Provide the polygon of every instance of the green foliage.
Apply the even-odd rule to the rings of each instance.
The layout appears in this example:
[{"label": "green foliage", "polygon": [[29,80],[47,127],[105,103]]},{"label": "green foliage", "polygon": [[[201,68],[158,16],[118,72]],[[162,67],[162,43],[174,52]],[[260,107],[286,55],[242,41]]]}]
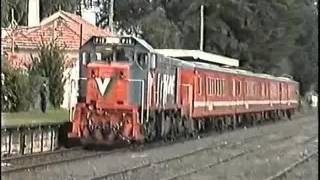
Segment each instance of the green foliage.
[{"label": "green foliage", "polygon": [[33,64],[33,65],[30,70],[30,74],[35,75],[37,75],[48,78],[49,88],[49,100],[51,104],[54,108],[59,108],[63,101],[64,89],[64,85],[66,81],[66,80],[63,75],[64,69],[64,58],[63,49],[60,47],[54,42],[50,42],[48,43],[44,43],[40,46],[38,54],[39,59],[37,58],[32,58]]},{"label": "green foliage", "polygon": [[51,15],[59,10],[62,10],[70,12],[75,12],[78,7],[77,5],[80,3],[80,0],[40,0],[40,15],[41,19],[45,18]]},{"label": "green foliage", "polygon": [[[27,25],[28,15],[28,0],[1,0],[1,27],[8,27],[12,20],[12,16],[11,11],[13,8],[14,12],[14,18],[17,24],[20,25]],[[51,15],[60,9],[66,11],[73,12],[77,9],[77,4],[79,4],[79,0],[39,0],[40,2],[40,20],[41,20]]]},{"label": "green foliage", "polygon": [[1,66],[1,70],[4,75],[5,79],[4,78],[4,83],[1,87],[1,92],[2,90],[1,96],[2,112],[12,112],[25,111],[29,110],[30,107],[32,103],[32,95],[31,90],[32,88],[29,83],[30,81],[29,77],[25,74],[18,70],[16,70],[10,67],[6,62],[6,60],[3,60]]},{"label": "green foliage", "polygon": [[8,65],[6,60],[1,61],[1,70],[5,77],[4,84],[1,88],[2,93],[1,96],[1,100],[2,104],[1,108],[2,112],[14,112],[27,111],[31,109],[35,109],[39,104],[39,96],[41,84],[45,81],[47,81],[49,85],[49,100],[51,104],[54,108],[59,108],[62,103],[63,99],[64,89],[65,80],[63,76],[64,68],[64,56],[61,49],[53,43],[48,43],[41,46],[39,50],[39,58],[33,58],[33,65],[26,74],[19,70],[14,69],[9,65]]},{"label": "green foliage", "polygon": [[122,29],[129,29],[135,33],[138,33],[138,28],[132,30],[132,27],[141,27],[143,37],[149,41],[156,48],[174,48],[195,49],[199,49],[200,25],[200,6],[205,5],[205,30],[204,47],[205,51],[240,59],[240,67],[257,72],[270,73],[278,76],[284,74],[290,74],[301,83],[301,94],[308,90],[313,86],[317,86],[318,68],[318,27],[317,22],[318,16],[318,12],[314,4],[314,0],[278,0],[274,1],[264,0],[255,1],[251,0],[243,0],[239,1],[227,0],[201,0],[197,1],[179,0],[164,1],[160,0],[154,0],[150,2],[142,0],[129,1],[125,0],[117,0],[115,4],[115,20],[119,22]]},{"label": "green foliage", "polygon": [[[258,72],[271,73],[277,75],[290,74],[301,83],[301,94],[313,87],[317,87],[318,68],[318,11],[314,3],[318,0],[243,0],[239,1],[229,0],[199,0],[195,1],[185,0],[154,0],[150,1],[142,0],[116,0],[114,4],[116,29],[123,29],[134,34],[140,34],[156,48],[174,48],[199,49],[200,23],[200,6],[205,4],[205,27],[204,50],[210,52],[240,59],[240,67]],[[3,0],[1,9],[2,18],[1,27],[7,26],[11,20],[11,8],[14,8],[15,18],[19,25],[26,25],[27,0]],[[72,12],[79,6],[79,0],[64,1],[60,0],[40,0],[41,19],[50,15],[60,9]],[[107,27],[109,11],[109,0],[99,0],[99,7],[102,11],[98,13],[98,26]]]},{"label": "green foliage", "polygon": [[27,13],[28,1],[26,0],[1,0],[1,27],[8,27],[12,20],[12,11],[13,9],[15,21],[19,25],[27,25]]}]

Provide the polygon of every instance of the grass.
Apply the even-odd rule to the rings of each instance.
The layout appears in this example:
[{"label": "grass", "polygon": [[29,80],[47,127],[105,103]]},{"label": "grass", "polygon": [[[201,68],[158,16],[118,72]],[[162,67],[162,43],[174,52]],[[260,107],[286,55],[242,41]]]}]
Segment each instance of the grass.
[{"label": "grass", "polygon": [[1,128],[6,127],[15,127],[24,125],[27,126],[32,125],[49,124],[53,124],[67,122],[69,119],[69,115],[68,110],[60,109],[54,110],[56,109],[50,109],[45,113],[43,113],[39,110],[35,110],[27,112],[9,113],[1,113],[2,116],[1,121]]}]

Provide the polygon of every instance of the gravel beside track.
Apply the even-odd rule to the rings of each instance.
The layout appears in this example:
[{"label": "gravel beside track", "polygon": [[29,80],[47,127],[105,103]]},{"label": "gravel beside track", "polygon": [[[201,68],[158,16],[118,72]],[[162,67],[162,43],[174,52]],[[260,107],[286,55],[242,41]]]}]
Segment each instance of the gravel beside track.
[{"label": "gravel beside track", "polygon": [[[316,152],[313,152],[309,154],[305,157],[304,157],[301,159],[295,162],[289,166],[284,169],[280,171],[275,175],[274,176],[270,176],[267,180],[271,180],[282,179],[283,177],[287,177],[287,173],[291,172],[295,170],[295,168],[298,168],[298,166],[302,165],[311,159],[312,160],[316,160],[317,162],[318,156],[318,151],[314,151]],[[315,157],[315,159],[313,159],[311,158]],[[295,174],[297,172],[296,170]]]},{"label": "gravel beside track", "polygon": [[[313,114],[306,117],[295,118],[293,121],[284,120],[271,124],[245,129],[237,130],[196,140],[191,140],[180,143],[171,144],[170,146],[162,146],[158,148],[146,149],[141,152],[130,152],[114,153],[107,155],[95,156],[85,159],[79,159],[75,161],[69,161],[40,168],[36,168],[31,171],[22,171],[2,174],[3,179],[44,179],[86,179],[104,177],[109,175],[114,177],[113,179],[169,179],[200,167],[213,171],[216,176],[208,175],[209,179],[223,175],[222,171],[229,174],[228,166],[232,163],[237,162],[230,171],[235,173],[239,172],[239,163],[243,167],[255,161],[259,156],[270,156],[270,154],[288,152],[298,146],[303,147],[307,144],[311,146],[310,142],[313,142],[317,132],[317,121],[318,117]],[[286,167],[290,164],[286,163],[285,165],[275,169],[274,173],[270,172],[267,176],[263,175],[264,179]],[[197,170],[189,174],[196,175],[207,170]],[[138,171],[131,170],[129,169],[140,167]],[[251,170],[258,164],[252,163]],[[187,177],[194,179],[191,175],[186,175],[183,179]],[[214,165],[208,166],[218,161],[218,166]],[[306,134],[303,132],[311,132]],[[221,170],[219,174],[219,166]],[[171,158],[171,161],[166,161]],[[182,156],[186,157],[181,159]]]},{"label": "gravel beside track", "polygon": [[1,161],[2,165],[2,171],[19,167],[26,166],[31,164],[35,164],[41,162],[52,159],[52,160],[56,160],[57,158],[61,158],[68,157],[68,155],[74,153],[72,152],[81,151],[81,148],[71,148],[69,149],[61,149],[49,152],[36,153],[32,154],[18,156],[2,157]]},{"label": "gravel beside track", "polygon": [[[211,147],[207,147],[187,154],[180,154],[176,157],[175,157],[133,168],[120,172],[114,173],[94,179],[146,179],[161,179],[165,180],[178,179],[188,179],[188,176],[198,172],[198,171],[210,169],[209,171],[212,172],[219,166],[223,166],[225,171],[234,161],[239,162],[238,166],[242,166],[249,159],[245,159],[245,157],[252,156],[252,154],[257,154],[261,156],[265,151],[269,153],[278,149],[285,148],[285,151],[296,147],[300,145],[304,146],[305,144],[317,139],[317,135],[315,135],[314,131],[310,131],[314,128],[310,125],[303,131],[309,131],[314,133],[313,135],[304,137],[307,139],[303,139],[295,132],[288,132],[285,136],[280,132],[255,136],[250,137],[240,142],[224,143],[226,144]],[[209,177],[216,179],[223,179],[225,178],[218,177],[214,174]],[[253,165],[248,165],[249,168],[254,169]],[[190,178],[191,179],[202,179],[198,177]],[[245,179],[249,176],[246,176],[240,179]],[[241,177],[231,178],[234,179],[238,179]],[[252,179],[261,179],[260,177]],[[231,179],[229,177],[225,179]],[[296,144],[297,139],[299,140]]]},{"label": "gravel beside track", "polygon": [[[238,179],[242,180],[253,179],[269,179],[267,180],[275,179],[283,172],[283,168],[289,166],[291,170],[291,164],[295,162],[305,155],[309,155],[310,152],[306,151],[307,148],[315,143],[318,139],[317,132],[315,128],[310,127],[302,130],[298,133],[283,141],[277,142],[276,143],[263,141],[264,146],[263,147],[251,152],[237,158],[232,161],[228,161],[222,164],[215,164],[207,168],[199,169],[201,170],[191,173],[186,176],[176,176],[180,178],[170,178],[173,179],[182,179],[186,180],[201,179],[220,179],[222,180],[227,179],[234,180]],[[306,134],[301,132],[311,132]],[[250,144],[249,146],[254,146],[254,144]]]},{"label": "gravel beside track", "polygon": [[79,147],[80,148],[75,148],[56,151],[49,153],[34,154],[32,155],[13,158],[9,158],[1,162],[5,165],[0,169],[3,174],[11,173],[15,173],[29,171],[36,169],[46,169],[50,166],[59,164],[64,163],[76,161],[80,161],[84,160],[88,158],[97,158],[101,156],[109,155],[114,153],[118,153],[126,151],[124,148],[105,151],[89,151]]},{"label": "gravel beside track", "polygon": [[[287,172],[276,178],[274,178],[278,180],[280,179],[285,180],[283,179],[292,180],[316,180],[319,178],[318,175],[318,152],[311,154],[305,158],[299,161],[298,161],[291,166],[284,170],[290,169],[288,168],[294,167]],[[309,158],[307,160],[307,157],[311,157]]]},{"label": "gravel beside track", "polygon": [[[195,173],[200,170],[219,165],[233,160],[240,157],[256,151],[263,147],[258,145],[250,148],[245,146],[251,146],[256,143],[261,141],[268,142],[268,144],[280,143],[281,145],[285,141],[291,140],[292,136],[273,139],[270,135],[268,135],[261,137],[251,137],[246,139],[242,142],[236,142],[229,144],[227,143],[220,145],[210,147],[206,147],[186,154],[182,154],[172,158],[167,159],[157,162],[149,163],[145,165],[140,166],[116,173],[110,174],[106,176],[95,178],[93,179],[121,179],[124,177],[129,177],[132,179],[139,179],[141,176],[144,179],[153,179],[151,178],[159,179],[168,180],[180,178],[185,180],[185,176],[191,174]],[[168,178],[161,178],[166,176]],[[266,139],[272,139],[271,141]]]}]

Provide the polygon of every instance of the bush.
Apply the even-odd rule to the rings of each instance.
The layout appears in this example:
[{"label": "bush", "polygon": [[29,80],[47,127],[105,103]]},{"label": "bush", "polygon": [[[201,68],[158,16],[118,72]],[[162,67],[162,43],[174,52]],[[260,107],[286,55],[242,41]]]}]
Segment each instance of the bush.
[{"label": "bush", "polygon": [[2,92],[1,97],[2,104],[1,108],[2,112],[12,112],[25,111],[29,110],[32,101],[30,81],[28,75],[23,73],[21,72],[23,71],[16,70],[12,68],[7,64],[5,60],[3,60],[2,63],[1,69],[3,74],[5,78],[3,85],[1,87]]},{"label": "bush", "polygon": [[27,111],[31,109],[39,108],[39,92],[42,82],[47,79],[36,74],[29,74],[25,73],[21,70],[18,70],[11,67],[3,57],[3,61],[1,63],[2,78],[1,95],[1,112],[12,112]]}]

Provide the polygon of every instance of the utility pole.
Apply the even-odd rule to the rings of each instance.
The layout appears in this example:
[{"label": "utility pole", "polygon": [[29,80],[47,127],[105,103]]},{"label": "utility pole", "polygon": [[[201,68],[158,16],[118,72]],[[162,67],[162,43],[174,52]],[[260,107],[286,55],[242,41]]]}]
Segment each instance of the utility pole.
[{"label": "utility pole", "polygon": [[112,36],[114,32],[113,22],[114,14],[114,0],[110,0],[110,6],[109,21],[109,26],[111,30]]},{"label": "utility pole", "polygon": [[12,7],[11,12],[11,29],[12,41],[12,45],[11,50],[14,54],[15,48],[15,42],[14,31],[16,30],[17,26],[17,24],[15,20],[14,14],[14,10]]},{"label": "utility pole", "polygon": [[200,50],[203,51],[203,47],[204,35],[204,7],[205,6],[201,5],[201,9],[200,16],[201,20],[200,25]]}]

